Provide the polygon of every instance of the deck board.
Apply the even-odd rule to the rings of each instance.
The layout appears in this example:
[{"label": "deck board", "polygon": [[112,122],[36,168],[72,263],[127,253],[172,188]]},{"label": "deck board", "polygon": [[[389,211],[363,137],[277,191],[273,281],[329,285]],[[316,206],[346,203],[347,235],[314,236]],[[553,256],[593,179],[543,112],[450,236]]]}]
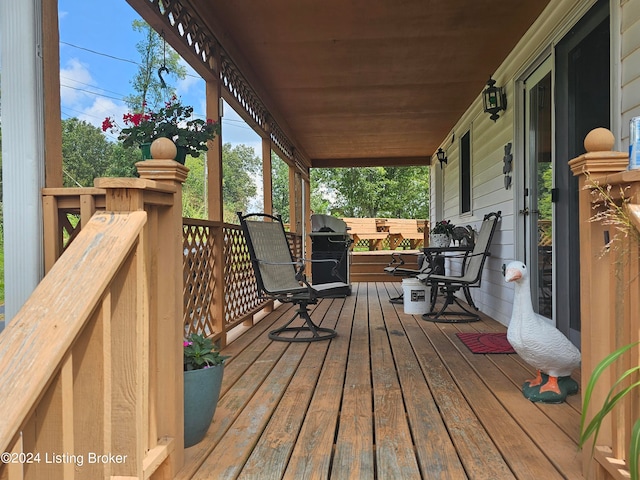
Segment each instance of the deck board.
[{"label": "deck board", "polygon": [[576,444],[580,411],[580,395],[561,405],[541,405],[528,402],[520,392],[522,382],[533,375],[533,370],[515,354],[481,355],[471,353],[454,334],[461,331],[505,331],[505,327],[485,316],[479,322],[453,325],[428,322],[404,312],[402,306],[387,301],[401,290],[396,283],[354,283],[353,294],[345,299],[324,299],[315,308],[311,316],[323,325],[337,328],[338,336],[330,341],[299,344],[269,341],[266,332],[285,323],[294,314],[288,305],[277,308],[222,351],[233,356],[227,362],[221,398],[211,426],[203,442],[186,450],[185,466],[177,478],[300,479],[304,478],[435,479],[582,478],[580,454]]}]

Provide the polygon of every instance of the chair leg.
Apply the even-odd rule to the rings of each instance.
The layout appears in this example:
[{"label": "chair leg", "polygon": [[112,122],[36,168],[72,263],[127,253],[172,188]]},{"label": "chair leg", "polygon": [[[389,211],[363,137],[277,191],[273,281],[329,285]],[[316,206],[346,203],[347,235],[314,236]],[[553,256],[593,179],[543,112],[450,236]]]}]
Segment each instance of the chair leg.
[{"label": "chair leg", "polygon": [[462,287],[466,300],[469,306],[471,306],[475,311],[479,311],[479,309],[475,304],[471,296],[470,291],[468,286],[463,286],[465,287]]},{"label": "chair leg", "polygon": [[393,297],[389,299],[390,303],[395,304],[403,304],[404,302],[404,293],[403,293],[396,297]]},{"label": "chair leg", "polygon": [[[439,287],[437,284],[432,284],[432,293],[434,289],[442,288],[445,294],[444,304],[439,311],[433,311],[433,300],[432,303],[432,311],[422,315],[422,319],[434,322],[449,323],[466,323],[478,321],[480,320],[480,316],[476,313],[469,310],[463,305],[461,304],[455,294],[460,287],[444,285]],[[462,310],[447,310],[448,306],[455,304]]]},{"label": "chair leg", "polygon": [[[311,342],[323,340],[327,340],[333,338],[337,335],[336,331],[332,329],[318,326],[312,320],[308,312],[308,304],[303,302],[298,305],[298,309],[293,317],[284,326],[269,332],[268,336],[271,340],[290,342]],[[303,325],[294,327],[288,326],[299,317],[304,321]],[[292,334],[301,333],[307,335],[286,336],[287,332]]]}]

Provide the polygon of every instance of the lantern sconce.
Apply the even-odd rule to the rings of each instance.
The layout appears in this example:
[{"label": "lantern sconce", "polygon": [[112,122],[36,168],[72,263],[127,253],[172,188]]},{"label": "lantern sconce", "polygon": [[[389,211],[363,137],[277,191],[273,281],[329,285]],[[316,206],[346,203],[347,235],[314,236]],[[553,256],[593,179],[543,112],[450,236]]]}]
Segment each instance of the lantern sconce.
[{"label": "lantern sconce", "polygon": [[440,147],[436,153],[437,160],[440,162],[441,169],[443,168],[443,164],[447,164],[448,160],[445,151],[444,152]]},{"label": "lantern sconce", "polygon": [[487,87],[483,92],[483,96],[484,112],[491,114],[490,117],[494,122],[499,118],[498,112],[506,110],[507,104],[506,94],[504,87],[495,87],[496,82],[490,77],[487,83]]}]

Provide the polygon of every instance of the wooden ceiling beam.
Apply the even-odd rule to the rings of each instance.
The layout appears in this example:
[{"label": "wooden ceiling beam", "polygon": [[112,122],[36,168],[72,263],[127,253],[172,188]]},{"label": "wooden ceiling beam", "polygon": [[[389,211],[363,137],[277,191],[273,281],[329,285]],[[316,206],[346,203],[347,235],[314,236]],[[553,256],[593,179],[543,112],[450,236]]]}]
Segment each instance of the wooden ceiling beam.
[{"label": "wooden ceiling beam", "polygon": [[415,166],[429,166],[431,163],[431,156],[415,156],[411,157],[390,157],[368,158],[337,158],[311,159],[311,168],[340,168],[345,167],[349,168],[360,167],[378,167]]}]

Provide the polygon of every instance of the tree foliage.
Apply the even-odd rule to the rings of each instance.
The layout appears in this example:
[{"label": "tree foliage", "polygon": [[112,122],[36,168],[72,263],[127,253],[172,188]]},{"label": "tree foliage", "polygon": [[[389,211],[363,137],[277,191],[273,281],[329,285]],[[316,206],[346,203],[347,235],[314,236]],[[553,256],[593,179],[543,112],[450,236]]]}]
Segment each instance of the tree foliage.
[{"label": "tree foliage", "polygon": [[206,180],[204,164],[205,160],[201,157],[195,157],[187,156],[185,164],[189,170],[188,176],[183,185],[183,203],[182,208],[183,216],[188,218],[207,219],[207,200],[205,194],[205,184]]},{"label": "tree foliage", "polygon": [[242,144],[233,146],[229,143],[225,143],[222,150],[223,160],[223,209],[224,221],[232,223],[237,223],[236,211],[246,211],[252,199],[257,193],[257,188],[254,179],[257,175],[261,167],[261,159],[256,156],[252,147]]},{"label": "tree foliage", "polygon": [[64,184],[65,187],[91,187],[95,178],[105,176],[111,162],[115,146],[107,140],[100,129],[84,121],[74,118],[62,119],[62,134],[63,140],[62,144]]},{"label": "tree foliage", "polygon": [[312,206],[316,195],[320,195],[320,199],[316,198],[317,208],[322,209],[322,205],[329,203],[329,212],[337,216],[354,217],[429,218],[429,167],[363,167],[354,168],[315,169],[311,171],[312,185],[316,185],[312,193]]},{"label": "tree foliage", "polygon": [[272,151],[271,155],[272,167],[272,195],[273,213],[276,215],[281,215],[283,222],[288,223],[290,219],[289,202],[289,165],[273,152]]},{"label": "tree foliage", "polygon": [[[155,110],[175,94],[175,88],[169,85],[168,80],[184,79],[186,75],[186,68],[180,64],[180,57],[149,24],[141,20],[134,20],[132,24],[133,30],[142,34],[142,39],[135,45],[140,57],[140,65],[136,74],[131,83],[135,93],[126,97],[125,101],[133,112],[143,112],[143,105]],[[163,78],[166,82],[166,86],[162,86],[159,75],[159,71],[164,65],[170,73],[162,72]]]}]

